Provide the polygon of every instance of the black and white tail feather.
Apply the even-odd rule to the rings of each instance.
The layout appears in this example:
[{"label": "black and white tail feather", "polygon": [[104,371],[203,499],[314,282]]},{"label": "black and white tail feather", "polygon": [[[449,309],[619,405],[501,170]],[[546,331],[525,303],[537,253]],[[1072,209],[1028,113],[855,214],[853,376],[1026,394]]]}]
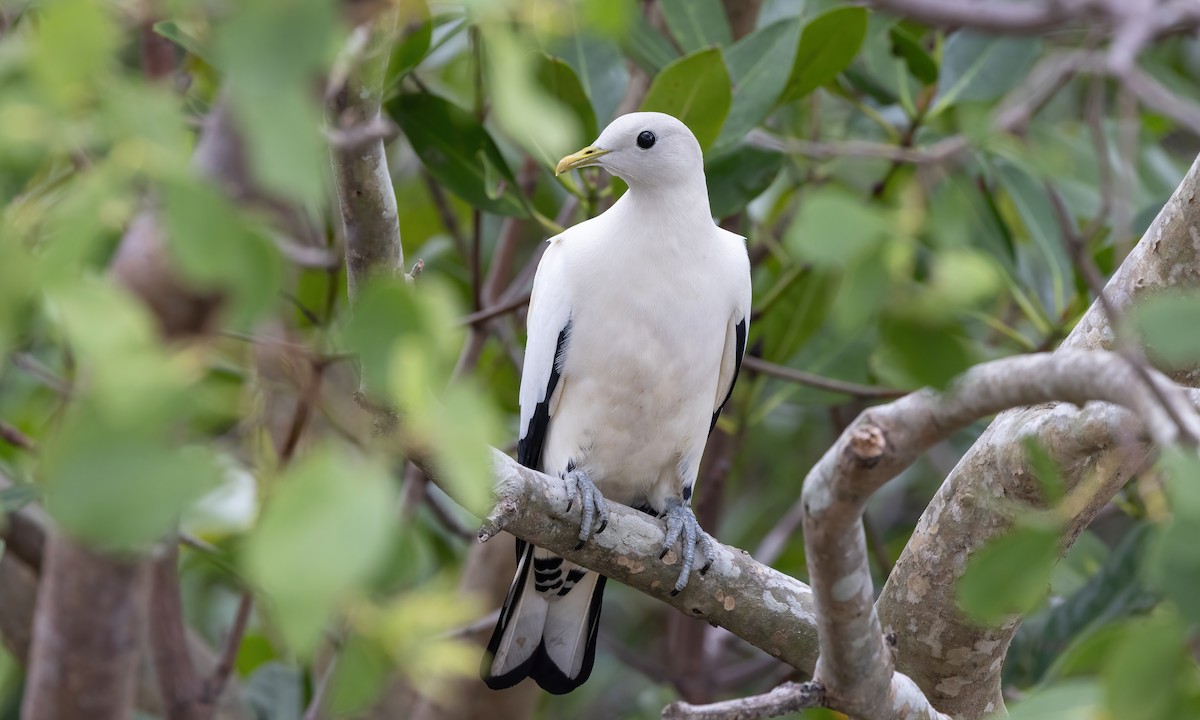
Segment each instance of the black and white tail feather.
[{"label": "black and white tail feather", "polygon": [[517,540],[517,572],[487,649],[482,670],[482,678],[491,689],[509,688],[529,676],[543,689],[554,694],[565,694],[580,686],[589,677],[594,662],[605,577],[574,565],[546,551]]}]

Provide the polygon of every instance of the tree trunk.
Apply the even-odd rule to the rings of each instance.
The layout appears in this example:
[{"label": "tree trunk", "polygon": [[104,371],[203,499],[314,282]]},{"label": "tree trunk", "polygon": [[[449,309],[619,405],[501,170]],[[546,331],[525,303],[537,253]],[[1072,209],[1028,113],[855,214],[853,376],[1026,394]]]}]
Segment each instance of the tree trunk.
[{"label": "tree trunk", "polygon": [[50,537],[37,599],[28,673],[22,708],[22,720],[127,720],[133,711],[147,594],[148,565],[144,560],[119,558],[86,549],[68,537],[56,533]]}]

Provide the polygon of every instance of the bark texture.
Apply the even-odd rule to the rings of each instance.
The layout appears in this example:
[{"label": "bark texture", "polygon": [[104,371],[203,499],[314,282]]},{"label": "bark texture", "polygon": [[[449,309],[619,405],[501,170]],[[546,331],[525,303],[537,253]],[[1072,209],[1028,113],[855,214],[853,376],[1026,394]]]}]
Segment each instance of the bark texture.
[{"label": "bark texture", "polygon": [[[360,286],[372,273],[403,273],[403,259],[397,209],[382,137],[369,136],[360,141],[334,144],[332,151],[334,177],[345,236],[345,252],[349,295],[353,301]],[[391,34],[396,22],[395,15],[384,15],[377,20],[378,26],[362,25],[355,32],[363,38],[358,56],[346,59],[351,64],[344,83],[334,93],[329,105],[331,123],[346,136],[359,135],[358,130],[379,124],[384,75],[388,64]]]},{"label": "bark texture", "polygon": [[132,714],[141,652],[141,637],[145,610],[148,567],[144,560],[116,558],[89,550],[67,537],[56,533],[49,539],[34,621],[34,628],[22,714],[23,720],[124,720]]},{"label": "bark texture", "polygon": [[[956,610],[955,587],[970,555],[1012,527],[1008,501],[1042,502],[1033,475],[1026,464],[1023,437],[1036,437],[1062,466],[1068,493],[1085,486],[1089,489],[1068,529],[1064,551],[1124,483],[1145,465],[1150,448],[1131,431],[1128,418],[1112,406],[1090,406],[1080,409],[1063,403],[1009,411],[997,417],[945,481],[922,518],[886,584],[877,606],[884,629],[898,633],[897,669],[913,678],[939,710],[956,716],[979,717],[1002,706],[1000,683],[1002,662],[1021,619],[1014,618],[997,628],[977,627]],[[1119,311],[1159,288],[1200,284],[1200,207],[1195,199],[1200,186],[1199,158],[1138,244],[1106,286],[1105,293]],[[1112,349],[1116,336],[1098,302],[1092,306],[1062,345],[1062,349]],[[1195,371],[1175,374],[1175,380],[1194,387],[1199,378]]]},{"label": "bark texture", "polygon": [[498,504],[479,535],[483,541],[503,530],[659,599],[685,613],[725,628],[777,658],[809,673],[813,670],[817,652],[816,622],[812,590],[806,585],[754,560],[747,551],[716,543],[716,558],[707,574],[694,573],[687,587],[675,597],[670,594],[679,573],[675,550],[658,560],[665,537],[665,524],[652,516],[612,502],[607,528],[578,549],[579,509],[567,513],[568,496],[563,481],[523,467],[500,451],[493,451]]}]

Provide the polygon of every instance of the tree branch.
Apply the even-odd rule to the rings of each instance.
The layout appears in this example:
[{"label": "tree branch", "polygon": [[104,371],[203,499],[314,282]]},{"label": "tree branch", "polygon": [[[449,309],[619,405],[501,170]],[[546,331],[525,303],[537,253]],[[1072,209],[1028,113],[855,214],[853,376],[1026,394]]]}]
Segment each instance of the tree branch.
[{"label": "tree branch", "polygon": [[[487,541],[503,530],[652,596],[689,615],[719,625],[788,664],[809,672],[814,668],[816,641],[812,591],[808,586],[754,560],[746,551],[719,544],[711,569],[704,576],[696,575],[684,590],[673,598],[670,594],[678,573],[674,550],[659,561],[665,533],[664,523],[651,515],[611,502],[608,528],[578,549],[578,512],[566,513],[568,497],[564,481],[526,468],[499,451],[493,450],[497,503],[480,532],[480,541]],[[442,485],[451,495],[454,488]]]},{"label": "tree branch", "polygon": [[134,702],[147,590],[148,564],[140,558],[122,559],[95,552],[56,532],[50,536],[38,592],[28,670],[21,717],[28,720],[123,720],[131,715]]},{"label": "tree branch", "polygon": [[1075,25],[1086,18],[1100,16],[1110,8],[1107,0],[1059,0],[997,3],[989,0],[868,0],[868,6],[929,25],[944,27],[966,27],[1003,34],[1039,34],[1068,25]]},{"label": "tree branch", "polygon": [[[1035,438],[1062,468],[1068,492],[1093,476],[1101,480],[1088,482],[1088,496],[1063,532],[1066,548],[1131,475],[1144,467],[1150,447],[1138,439],[1129,415],[1110,406],[1092,405],[1080,410],[1060,405],[1016,410],[999,415],[949,475],[922,518],[876,603],[883,627],[898,630],[897,668],[912,677],[939,709],[956,716],[977,717],[1001,708],[1000,663],[1021,620],[1014,618],[996,627],[981,627],[951,609],[955,607],[954,589],[969,557],[1012,525],[1006,507],[979,499],[1005,497],[1041,504],[1041,494],[1026,463],[1023,439]],[[1104,293],[1120,312],[1138,299],[1163,287],[1200,284],[1200,249],[1192,242],[1200,222],[1200,163],[1198,159],[1133,251],[1109,281]],[[1098,302],[1093,304],[1063,344],[1066,349],[1113,349],[1116,338]],[[1188,385],[1200,385],[1200,371],[1176,372],[1173,379]]]},{"label": "tree branch", "polygon": [[337,80],[344,76],[344,82],[335,82],[329,94],[328,109],[335,138],[353,137],[355,142],[332,142],[331,149],[334,177],[344,230],[348,290],[352,300],[368,276],[374,271],[402,275],[404,266],[396,201],[391,182],[384,146],[385,134],[361,131],[384,124],[380,112],[384,76],[389,58],[390,38],[394,33],[396,14],[389,13],[355,30],[355,37],[343,59],[344,74],[334,73]]},{"label": "tree branch", "polygon": [[[1154,441],[1163,447],[1178,442],[1181,430],[1140,379],[1139,373],[1118,354],[1087,351],[1067,351],[1010,358],[976,366],[957,379],[944,395],[923,390],[886,405],[864,411],[809,473],[803,488],[806,559],[817,602],[821,654],[815,678],[825,685],[829,707],[851,715],[882,720],[893,718],[944,718],[910,679],[894,671],[893,657],[877,616],[861,515],[870,496],[933,445],[978,419],[1010,408],[1063,400],[1081,406],[1093,400],[1104,400],[1132,410],[1141,418]],[[1186,393],[1154,370],[1151,379],[1194,432],[1200,420]]]},{"label": "tree branch", "polygon": [[765,694],[699,706],[680,701],[667,705],[662,714],[663,720],[757,720],[761,718],[772,718],[821,706],[824,701],[824,689],[817,683],[796,683],[790,682],[779,686]]}]

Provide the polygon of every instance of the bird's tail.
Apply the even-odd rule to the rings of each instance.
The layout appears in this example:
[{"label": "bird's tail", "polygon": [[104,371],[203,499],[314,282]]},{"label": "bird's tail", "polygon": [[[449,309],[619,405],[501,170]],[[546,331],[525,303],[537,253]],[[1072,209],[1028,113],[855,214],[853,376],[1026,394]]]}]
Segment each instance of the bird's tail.
[{"label": "bird's tail", "polygon": [[590,674],[594,660],[605,577],[574,565],[546,551],[517,540],[517,571],[481,665],[481,677],[491,689],[509,688],[527,677],[533,678],[542,689],[554,694],[564,694],[583,684]]}]

